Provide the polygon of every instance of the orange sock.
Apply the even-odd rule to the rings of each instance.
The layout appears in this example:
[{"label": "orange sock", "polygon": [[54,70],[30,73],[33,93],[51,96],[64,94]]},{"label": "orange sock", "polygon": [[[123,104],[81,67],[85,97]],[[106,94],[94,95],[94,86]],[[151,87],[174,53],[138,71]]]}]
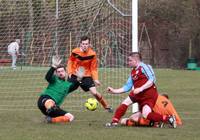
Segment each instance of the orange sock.
[{"label": "orange sock", "polygon": [[139,118],[138,123],[140,126],[148,126],[150,124],[150,120],[143,118]]},{"label": "orange sock", "polygon": [[101,102],[101,104],[105,109],[108,108],[108,104],[105,99],[101,96],[95,95],[95,97],[98,101],[100,104]]},{"label": "orange sock", "polygon": [[142,118],[141,118],[137,121],[139,122],[135,122],[131,120],[130,119],[126,121],[126,126],[149,126],[150,122],[149,120]]},{"label": "orange sock", "polygon": [[128,119],[126,122],[126,126],[135,126],[136,125],[135,122],[132,121]]},{"label": "orange sock", "polygon": [[57,117],[52,118],[51,122],[52,120],[52,124],[53,123],[65,122],[69,122],[70,119],[66,116],[61,116]]}]

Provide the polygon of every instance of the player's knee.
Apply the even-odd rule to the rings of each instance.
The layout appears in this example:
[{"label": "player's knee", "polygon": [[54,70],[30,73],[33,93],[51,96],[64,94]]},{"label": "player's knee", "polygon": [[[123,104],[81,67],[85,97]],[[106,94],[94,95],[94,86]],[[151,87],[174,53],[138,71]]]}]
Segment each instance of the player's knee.
[{"label": "player's knee", "polygon": [[120,104],[124,104],[128,106],[132,104],[133,103],[131,99],[128,97]]},{"label": "player's knee", "polygon": [[145,118],[147,118],[148,114],[153,111],[151,109],[148,105],[144,105],[146,106],[143,106],[142,111],[142,116]]},{"label": "player's knee", "polygon": [[68,117],[70,122],[74,120],[74,116],[70,113],[67,113],[64,115]]},{"label": "player's knee", "polygon": [[50,115],[54,112],[55,112],[56,108],[55,106],[52,107],[46,110],[47,114]]},{"label": "player's knee", "polygon": [[44,105],[47,110],[53,107],[54,105],[55,107],[55,102],[51,99],[47,99],[44,104]]},{"label": "player's knee", "polygon": [[95,94],[99,94],[97,91],[96,87],[90,87],[89,90],[93,95]]},{"label": "player's knee", "polygon": [[126,125],[126,124],[129,119],[130,118],[122,118],[120,121],[121,126],[122,125]]},{"label": "player's knee", "polygon": [[55,105],[50,108],[46,110],[47,114],[50,116],[53,114],[58,114],[60,112],[60,108],[57,106]]},{"label": "player's knee", "polygon": [[138,122],[138,121],[141,116],[141,112],[138,112],[133,114],[129,117],[132,121],[137,122]]},{"label": "player's knee", "polygon": [[92,95],[96,97],[96,96],[99,97],[100,95],[96,92],[91,92]]},{"label": "player's knee", "polygon": [[94,97],[98,100],[101,100],[102,99],[102,95],[96,91],[97,92],[91,92]]}]

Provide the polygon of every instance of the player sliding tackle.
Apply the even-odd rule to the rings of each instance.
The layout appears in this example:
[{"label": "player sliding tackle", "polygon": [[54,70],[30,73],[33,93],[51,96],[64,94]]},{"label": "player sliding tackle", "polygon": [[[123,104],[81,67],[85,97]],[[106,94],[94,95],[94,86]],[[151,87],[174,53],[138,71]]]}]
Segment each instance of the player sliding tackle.
[{"label": "player sliding tackle", "polygon": [[[154,111],[154,109],[155,105],[159,98],[157,97],[159,97],[155,83],[155,76],[153,70],[151,66],[146,64],[141,61],[141,57],[140,53],[136,52],[134,52],[129,55],[128,59],[128,63],[131,68],[132,66],[132,70],[129,78],[126,85],[125,85],[121,88],[117,89],[111,88],[113,87],[108,87],[108,91],[113,94],[117,94],[125,92],[131,90],[130,94],[129,95],[119,106],[116,110],[111,123],[107,123],[106,126],[108,127],[112,127],[117,126],[120,121],[122,116],[126,113],[127,108],[132,104],[137,102],[139,105],[140,112],[139,116],[136,121],[138,121],[139,118],[143,118],[148,120],[152,122],[163,122],[172,126],[170,127],[176,128],[176,119],[174,114],[169,114],[171,115],[165,114],[161,114],[157,112]],[[131,117],[133,121],[135,117]]]},{"label": "player sliding tackle", "polygon": [[[66,74],[65,67],[62,65],[60,65],[61,61],[61,59],[57,56],[53,56],[52,61],[52,65],[48,72],[47,73],[45,78],[48,82],[49,83],[48,85],[41,94],[38,100],[38,107],[41,111],[46,117],[46,121],[51,123],[66,122],[70,122],[74,120],[74,116],[70,113],[60,108],[60,106],[63,102],[65,98],[69,93],[70,90],[73,86],[73,84],[67,81],[66,80],[67,75]],[[78,78],[82,79],[81,74],[81,73],[79,73]]]},{"label": "player sliding tackle", "polygon": [[[171,119],[175,118],[176,119],[176,123],[179,127],[180,126],[182,125],[182,121],[176,110],[166,94],[162,94],[162,95],[159,94],[155,104],[153,108],[153,112],[160,113],[158,114],[169,116],[175,116],[172,118]],[[121,125],[130,126],[143,126],[158,127],[162,128],[169,125],[166,125],[162,122],[153,122],[149,120],[142,117],[142,113],[138,110],[133,110],[138,112],[134,112],[129,118],[122,118],[120,122]]]}]

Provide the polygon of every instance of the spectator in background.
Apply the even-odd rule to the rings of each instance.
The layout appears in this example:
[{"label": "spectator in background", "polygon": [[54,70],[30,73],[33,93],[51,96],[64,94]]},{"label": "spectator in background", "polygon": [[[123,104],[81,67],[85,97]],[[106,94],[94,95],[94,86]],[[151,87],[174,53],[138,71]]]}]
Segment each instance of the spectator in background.
[{"label": "spectator in background", "polygon": [[20,41],[20,39],[16,39],[16,40],[8,45],[8,53],[12,58],[12,65],[11,66],[14,71],[16,68],[17,56],[18,58],[19,53],[19,49],[20,45],[19,47]]}]

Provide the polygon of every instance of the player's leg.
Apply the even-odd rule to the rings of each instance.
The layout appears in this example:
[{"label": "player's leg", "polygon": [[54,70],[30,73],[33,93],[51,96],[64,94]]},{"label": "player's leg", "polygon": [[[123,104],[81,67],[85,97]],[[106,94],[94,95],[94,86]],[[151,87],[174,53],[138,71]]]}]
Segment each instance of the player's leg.
[{"label": "player's leg", "polygon": [[110,107],[108,103],[105,99],[96,89],[95,84],[92,78],[90,77],[84,77],[82,80],[80,85],[83,90],[87,92],[87,91],[91,91],[90,92],[98,101],[103,107],[105,109],[109,111],[109,112],[113,112],[112,108]]},{"label": "player's leg", "polygon": [[16,63],[17,57],[15,53],[13,53],[11,54],[12,58],[12,68],[15,69],[16,69]]},{"label": "player's leg", "polygon": [[159,95],[155,105],[153,109],[153,111],[163,115],[167,115],[172,116],[174,115],[176,119],[176,123],[179,125],[183,124],[182,123],[182,122],[178,114],[170,100],[167,98],[165,97],[167,96]]},{"label": "player's leg", "polygon": [[38,101],[38,107],[41,111],[43,114],[47,116],[46,119],[46,121],[50,123],[51,121],[51,123],[64,122],[69,122],[73,120],[74,118],[75,117],[71,114],[61,109],[59,108],[61,107],[56,106],[56,105],[52,98],[46,95],[43,96],[41,96]]},{"label": "player's leg", "polygon": [[171,102],[170,103],[170,100],[167,108],[170,115],[174,115],[176,120],[177,125],[182,125],[182,121],[175,108]]},{"label": "player's leg", "polygon": [[112,118],[112,122],[110,123],[106,123],[106,126],[109,127],[117,126],[121,118],[126,112],[128,108],[128,106],[132,104],[133,103],[129,96],[117,107],[117,108],[115,112],[113,117]]},{"label": "player's leg", "polygon": [[128,108],[128,106],[129,106],[134,103],[135,103],[134,94],[131,92],[127,98],[123,101],[122,102],[118,107],[116,110],[114,115],[112,119],[112,123],[118,123],[123,115],[125,114]]},{"label": "player's leg", "polygon": [[74,120],[74,116],[70,113],[67,113],[69,112],[63,110],[59,107],[57,106],[53,106],[49,112],[48,113],[47,121],[50,123],[59,123],[64,122],[62,123],[70,122]]},{"label": "player's leg", "polygon": [[145,118],[155,122],[159,122],[165,120],[165,117],[164,119],[162,115],[155,112],[152,112],[152,108],[147,104],[145,104],[142,108],[142,116]]},{"label": "player's leg", "polygon": [[[13,53],[9,52],[8,53],[10,56],[12,60],[13,63],[13,59],[12,54]],[[12,67],[12,62],[11,64],[11,69]]]},{"label": "player's leg", "polygon": [[[55,105],[53,106],[49,109],[47,109],[48,116],[47,119],[48,122],[53,123],[67,122],[71,122],[74,118],[75,117],[71,114],[63,110],[58,106]],[[47,99],[46,103],[48,101]]]},{"label": "player's leg", "polygon": [[136,126],[138,122],[140,117],[141,117],[141,112],[137,112],[133,114],[128,118],[123,118],[120,120],[120,124],[122,125],[129,126]]},{"label": "player's leg", "polygon": [[[48,115],[47,111],[48,112],[47,110],[51,108],[51,107],[55,105],[56,104],[50,101],[51,100],[52,100],[49,96],[45,95],[41,95],[43,96],[40,96],[37,103],[38,105],[38,107],[40,110],[44,115]],[[46,107],[45,104],[45,102],[46,103]],[[46,102],[47,101],[47,104]]]},{"label": "player's leg", "polygon": [[133,103],[129,96],[118,106],[118,108],[116,110],[114,115],[112,119],[112,122],[115,123],[117,122],[118,123],[121,118],[126,112],[128,108],[128,106],[132,104]]},{"label": "player's leg", "polygon": [[123,126],[136,126],[134,121],[133,121],[129,118],[123,118],[120,120],[120,124]]},{"label": "player's leg", "polygon": [[141,112],[139,112],[132,114],[129,118],[125,118],[121,119],[120,124],[127,126],[152,126],[155,124],[150,121],[150,120],[143,118]]},{"label": "player's leg", "polygon": [[156,122],[161,122],[168,123],[174,128],[176,128],[176,122],[174,116],[164,115],[162,115],[158,113],[154,112],[152,112],[152,108],[147,104],[143,106],[142,109],[142,113],[143,117],[151,121]]},{"label": "player's leg", "polygon": [[123,118],[122,120],[121,118],[120,124],[126,126],[140,126],[153,127],[154,125],[155,124],[147,119],[141,118],[140,117],[139,122],[136,122],[129,118]]},{"label": "player's leg", "polygon": [[70,113],[66,113],[61,116],[55,117],[47,117],[48,120],[46,120],[50,123],[63,123],[70,122],[74,120],[74,116]]},{"label": "player's leg", "polygon": [[113,112],[111,107],[110,107],[108,103],[105,99],[96,89],[96,87],[93,87],[89,88],[89,89],[91,93],[98,101],[103,107],[105,109],[109,111],[109,112]]}]

